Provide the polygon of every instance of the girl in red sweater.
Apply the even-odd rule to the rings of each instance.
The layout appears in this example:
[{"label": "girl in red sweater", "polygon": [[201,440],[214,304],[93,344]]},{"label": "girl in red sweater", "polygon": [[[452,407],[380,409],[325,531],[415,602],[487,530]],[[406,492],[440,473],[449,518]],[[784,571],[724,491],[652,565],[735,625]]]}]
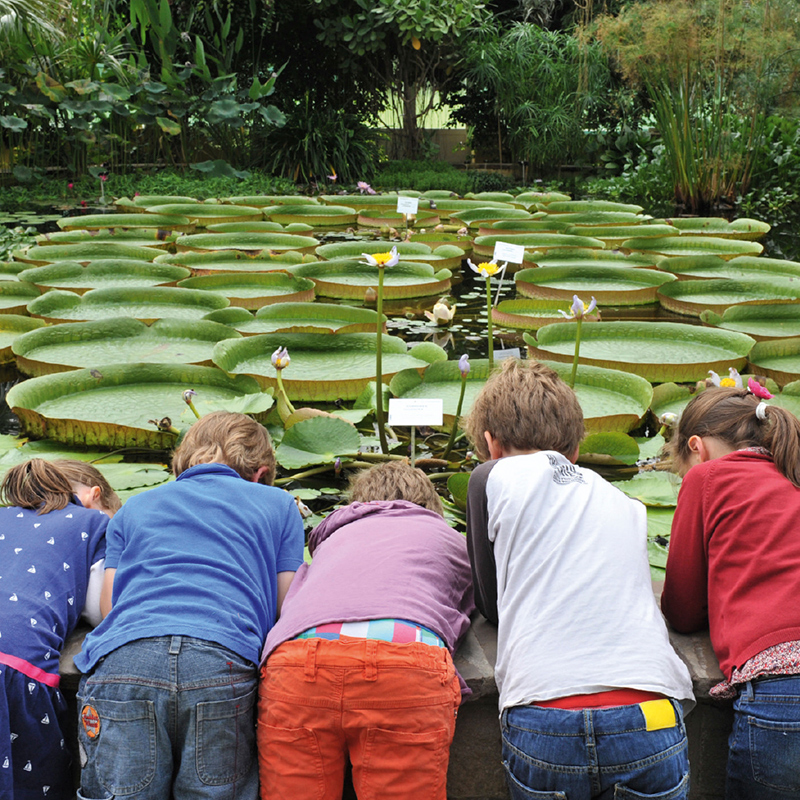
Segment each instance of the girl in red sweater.
[{"label": "girl in red sweater", "polygon": [[751,378],[748,389],[710,387],[692,400],[682,414],[677,431],[668,448],[683,479],[673,523],[662,605],[665,616],[677,631],[687,633],[709,626],[711,641],[726,680],[711,690],[712,697],[736,697],[734,726],[730,740],[725,800],[800,800],[800,548],[800,422],[790,412],[764,401],[772,396]]}]

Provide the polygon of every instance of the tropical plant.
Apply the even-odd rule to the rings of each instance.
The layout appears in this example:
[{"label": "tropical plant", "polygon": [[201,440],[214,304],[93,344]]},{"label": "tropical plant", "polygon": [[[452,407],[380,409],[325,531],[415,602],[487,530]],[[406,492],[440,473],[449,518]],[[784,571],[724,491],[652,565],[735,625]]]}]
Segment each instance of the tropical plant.
[{"label": "tropical plant", "polygon": [[[467,96],[479,95],[493,99],[494,115],[491,125],[497,137],[497,150],[501,157],[506,144],[515,160],[522,160],[536,166],[569,162],[581,155],[585,130],[594,112],[606,101],[609,84],[609,73],[605,58],[597,44],[588,43],[568,33],[544,30],[533,24],[516,23],[504,31],[495,22],[485,25],[464,44],[463,65]],[[488,138],[490,121],[484,112],[473,118],[471,104],[465,103],[453,113],[458,120],[469,125],[483,126],[474,136]]]},{"label": "tropical plant", "polygon": [[764,131],[765,113],[780,102],[787,102],[797,77],[798,53],[796,46],[800,29],[795,4],[789,0],[732,0],[728,2],[676,0],[648,1],[628,5],[615,17],[603,16],[595,23],[594,32],[616,61],[626,82],[635,87],[644,87],[649,94],[663,141],[677,201],[694,212],[721,202],[732,204],[750,185]]}]

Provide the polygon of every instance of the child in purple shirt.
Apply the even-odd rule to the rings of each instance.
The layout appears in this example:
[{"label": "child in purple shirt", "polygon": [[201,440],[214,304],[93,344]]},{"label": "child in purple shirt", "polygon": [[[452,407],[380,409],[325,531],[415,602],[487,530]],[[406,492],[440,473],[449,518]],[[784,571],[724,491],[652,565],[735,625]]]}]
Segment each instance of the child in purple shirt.
[{"label": "child in purple shirt", "polygon": [[354,785],[359,797],[404,798],[446,798],[446,772],[461,690],[451,655],[467,630],[474,603],[465,537],[444,523],[439,497],[425,474],[398,460],[359,473],[351,485],[352,504],[334,512],[310,533],[309,544],[313,564],[301,566],[287,596],[281,617],[268,636],[262,658],[258,732],[261,798],[341,797],[347,756],[352,763]]}]

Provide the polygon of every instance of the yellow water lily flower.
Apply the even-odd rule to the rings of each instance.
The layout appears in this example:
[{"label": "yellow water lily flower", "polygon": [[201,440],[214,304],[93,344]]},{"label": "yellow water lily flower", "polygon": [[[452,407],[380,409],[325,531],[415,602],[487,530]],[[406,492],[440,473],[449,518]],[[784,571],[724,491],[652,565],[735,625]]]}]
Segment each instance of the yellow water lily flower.
[{"label": "yellow water lily flower", "polygon": [[476,265],[468,258],[467,260],[468,264],[473,271],[485,277],[489,277],[493,276],[503,268],[494,262],[483,262]]}]

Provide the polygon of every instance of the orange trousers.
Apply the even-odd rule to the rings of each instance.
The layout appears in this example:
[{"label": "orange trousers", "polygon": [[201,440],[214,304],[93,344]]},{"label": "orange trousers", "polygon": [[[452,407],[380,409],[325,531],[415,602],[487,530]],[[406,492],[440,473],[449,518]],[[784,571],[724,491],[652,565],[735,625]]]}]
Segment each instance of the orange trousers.
[{"label": "orange trousers", "polygon": [[331,640],[313,639],[288,641],[276,649],[261,672],[257,729],[261,800],[341,800],[347,756],[353,766],[353,783],[359,800],[446,800],[446,774],[460,696],[459,682],[448,649],[417,643],[400,644],[375,640],[348,638]]}]

